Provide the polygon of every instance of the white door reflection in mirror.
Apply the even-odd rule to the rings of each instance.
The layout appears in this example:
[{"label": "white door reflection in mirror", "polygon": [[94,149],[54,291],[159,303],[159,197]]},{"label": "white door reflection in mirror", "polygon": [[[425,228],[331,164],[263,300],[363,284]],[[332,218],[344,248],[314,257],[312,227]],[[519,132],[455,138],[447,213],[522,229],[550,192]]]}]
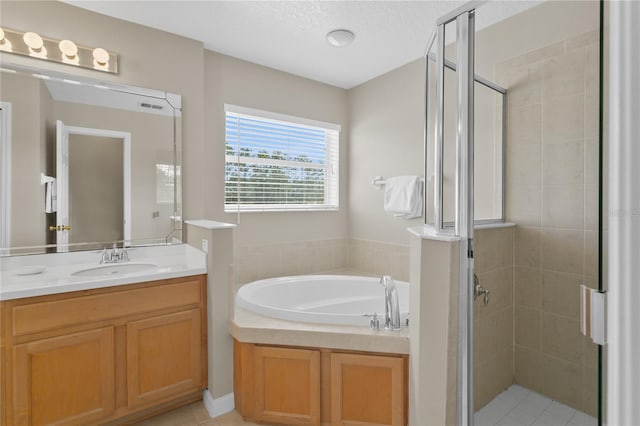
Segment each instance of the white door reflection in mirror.
[{"label": "white door reflection in mirror", "polygon": [[121,131],[68,126],[58,119],[56,126],[57,224],[57,252],[66,252],[76,243],[83,242],[125,241],[125,245],[129,245],[131,240],[131,133]]}]

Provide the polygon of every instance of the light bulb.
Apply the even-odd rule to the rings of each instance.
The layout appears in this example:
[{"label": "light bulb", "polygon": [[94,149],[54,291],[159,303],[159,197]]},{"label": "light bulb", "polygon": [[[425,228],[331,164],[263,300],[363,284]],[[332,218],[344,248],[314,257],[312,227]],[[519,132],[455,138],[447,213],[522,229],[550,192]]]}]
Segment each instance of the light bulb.
[{"label": "light bulb", "polygon": [[42,39],[37,33],[33,32],[28,32],[24,34],[23,39],[26,45],[31,49],[37,52],[41,50],[43,46],[43,41]]},{"label": "light bulb", "polygon": [[5,51],[12,52],[12,43],[7,39],[6,39],[4,30],[0,27],[0,50]]},{"label": "light bulb", "polygon": [[109,60],[109,54],[105,49],[101,48],[95,48],[93,51],[93,57],[96,63],[102,66],[108,64]]},{"label": "light bulb", "polygon": [[69,40],[63,40],[59,42],[59,48],[60,50],[63,54],[65,56],[69,59],[73,59],[76,55],[78,51],[78,49],[76,45],[73,41]]}]

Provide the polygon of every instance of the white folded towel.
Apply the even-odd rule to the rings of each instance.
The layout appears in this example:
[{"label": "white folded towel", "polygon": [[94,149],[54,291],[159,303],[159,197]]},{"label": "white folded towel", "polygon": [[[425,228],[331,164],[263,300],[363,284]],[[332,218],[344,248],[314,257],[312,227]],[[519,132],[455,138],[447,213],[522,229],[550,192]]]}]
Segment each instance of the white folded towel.
[{"label": "white folded towel", "polygon": [[45,213],[52,213],[56,212],[57,206],[56,179],[52,177],[46,177],[44,182],[45,186]]},{"label": "white folded towel", "polygon": [[384,206],[386,212],[394,214],[394,216],[408,219],[422,216],[422,179],[418,176],[396,176],[398,177],[387,178],[385,183]]}]

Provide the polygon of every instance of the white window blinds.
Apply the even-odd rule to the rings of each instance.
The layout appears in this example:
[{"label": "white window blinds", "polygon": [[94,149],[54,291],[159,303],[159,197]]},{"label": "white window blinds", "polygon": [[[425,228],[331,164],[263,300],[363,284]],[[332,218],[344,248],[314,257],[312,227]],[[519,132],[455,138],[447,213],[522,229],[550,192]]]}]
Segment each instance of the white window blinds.
[{"label": "white window blinds", "polygon": [[339,181],[338,153],[340,127],[336,125],[229,105],[225,105],[226,121],[225,211],[322,210],[337,210]]}]

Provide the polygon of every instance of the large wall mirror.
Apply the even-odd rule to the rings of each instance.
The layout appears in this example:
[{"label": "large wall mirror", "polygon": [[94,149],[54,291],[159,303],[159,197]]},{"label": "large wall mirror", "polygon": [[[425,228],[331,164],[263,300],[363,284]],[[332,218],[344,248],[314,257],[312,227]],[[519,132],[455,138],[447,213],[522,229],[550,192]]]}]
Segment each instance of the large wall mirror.
[{"label": "large wall mirror", "polygon": [[102,249],[116,243],[120,246],[169,244],[182,242],[181,161],[181,96],[170,93],[97,81],[52,72],[2,64],[0,70],[0,255],[10,255]]}]

